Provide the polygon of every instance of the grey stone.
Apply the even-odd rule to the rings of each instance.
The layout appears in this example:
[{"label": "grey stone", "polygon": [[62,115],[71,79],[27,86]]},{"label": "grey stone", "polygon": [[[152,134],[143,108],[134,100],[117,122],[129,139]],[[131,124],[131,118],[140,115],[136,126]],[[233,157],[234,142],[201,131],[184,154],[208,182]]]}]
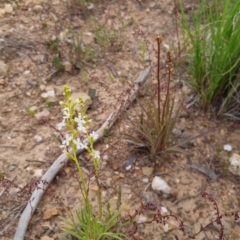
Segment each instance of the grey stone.
[{"label": "grey stone", "polygon": [[38,121],[43,120],[47,121],[49,119],[50,113],[47,109],[44,109],[44,110],[40,112],[35,114],[35,117]]},{"label": "grey stone", "polygon": [[[71,96],[72,101],[76,101],[80,96],[83,100],[85,108],[85,113],[89,107],[92,103],[92,100],[89,95],[83,92],[79,92],[77,93],[72,93]],[[76,109],[79,113],[80,109],[80,108],[78,104],[75,107],[75,111]]]},{"label": "grey stone", "polygon": [[43,9],[44,8],[40,5],[36,5],[33,7],[33,11],[36,13],[38,13],[42,11]]}]

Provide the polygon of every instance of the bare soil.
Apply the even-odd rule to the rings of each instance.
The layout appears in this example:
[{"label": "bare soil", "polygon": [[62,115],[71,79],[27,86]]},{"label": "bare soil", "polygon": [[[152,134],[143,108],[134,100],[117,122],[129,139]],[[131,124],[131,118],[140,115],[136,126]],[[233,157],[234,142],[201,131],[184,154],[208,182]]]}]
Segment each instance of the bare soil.
[{"label": "bare soil", "polygon": [[[174,1],[166,0],[140,1],[136,0],[110,1],[99,1],[94,3],[93,8],[85,11],[77,8],[66,7],[64,1],[30,0],[20,2],[18,7],[14,2],[2,0],[0,4],[0,9],[10,2],[13,9],[0,15],[0,59],[9,66],[7,74],[0,79],[0,173],[22,187],[38,180],[61,153],[60,143],[54,130],[47,124],[42,124],[29,113],[29,108],[41,113],[45,108],[50,113],[49,118],[50,123],[55,126],[62,119],[59,101],[63,100],[61,93],[63,85],[69,84],[74,92],[88,92],[89,88],[96,89],[98,97],[87,113],[93,121],[91,128],[96,130],[114,108],[119,107],[119,96],[124,95],[130,84],[149,63],[149,55],[141,56],[140,45],[144,38],[135,33],[140,29],[149,41],[149,48],[155,45],[155,37],[161,35],[173,53],[177,53],[176,18]],[[122,189],[122,204],[128,209],[123,215],[133,214],[141,205],[144,190],[156,175],[162,177],[171,187],[171,196],[157,195],[149,187],[147,191],[153,194],[156,202],[181,218],[186,226],[185,235],[178,230],[175,221],[169,220],[169,230],[164,233],[163,224],[153,223],[140,228],[135,239],[186,239],[187,235],[196,232],[214,218],[214,208],[212,203],[200,196],[203,189],[212,195],[217,202],[221,213],[240,209],[239,195],[240,181],[236,176],[223,173],[229,155],[222,150],[224,144],[231,144],[234,153],[240,154],[240,124],[231,121],[215,119],[212,113],[204,113],[196,105],[189,108],[184,107],[176,127],[191,137],[202,135],[194,139],[185,147],[193,154],[189,157],[181,154],[172,154],[166,159],[153,164],[147,155],[136,154],[136,161],[130,170],[126,170],[125,163],[130,157],[129,147],[121,136],[121,132],[130,128],[127,118],[123,116],[110,132],[109,136],[96,145],[102,156],[101,167],[101,180],[104,184],[103,195],[104,202],[110,202],[113,207],[116,205],[119,185]],[[49,186],[49,192],[45,195],[31,220],[25,239],[40,239],[46,235],[54,239],[64,239],[61,230],[63,224],[58,215],[44,221],[45,210],[57,208],[60,216],[68,217],[67,213],[60,203],[56,203],[56,196],[68,207],[73,210],[81,207],[81,197],[74,164],[68,163]],[[97,77],[99,81],[84,81],[78,68],[72,66],[74,70],[55,73],[52,64],[52,53],[46,46],[46,42],[60,36],[69,26],[82,36],[85,44],[92,43],[95,49],[95,56],[93,62],[81,65],[80,68],[85,69],[89,75]],[[2,234],[1,239],[13,239],[19,217],[11,222],[31,196],[12,187],[5,190],[0,197],[0,232],[10,224]],[[103,51],[99,47],[94,37],[94,26],[89,19],[92,15],[98,19],[99,23],[117,26],[125,25],[121,33],[125,39],[121,49],[115,48]],[[182,68],[181,74],[176,71],[172,81],[172,91],[176,96],[176,104],[182,100],[186,101],[194,94],[184,82],[188,76],[187,68]],[[240,239],[240,223],[226,218],[225,239]],[[206,175],[192,168],[192,164],[206,166],[219,176],[215,181]],[[216,239],[218,232],[214,226],[206,233],[201,233],[195,239]],[[56,95],[50,105],[46,101],[41,94],[53,89]],[[82,154],[80,160],[86,169],[91,170],[87,154]],[[96,202],[96,189],[94,181],[90,186],[93,204]],[[156,82],[153,68],[149,91],[155,86]],[[193,1],[188,1],[186,8],[190,11],[198,4]],[[153,172],[145,176],[144,167],[153,168]],[[154,65],[156,61],[153,50],[150,55]],[[137,113],[130,110],[126,113],[134,117]],[[154,215],[150,212],[143,215],[149,219]],[[100,86],[100,80],[107,86],[108,90]]]}]

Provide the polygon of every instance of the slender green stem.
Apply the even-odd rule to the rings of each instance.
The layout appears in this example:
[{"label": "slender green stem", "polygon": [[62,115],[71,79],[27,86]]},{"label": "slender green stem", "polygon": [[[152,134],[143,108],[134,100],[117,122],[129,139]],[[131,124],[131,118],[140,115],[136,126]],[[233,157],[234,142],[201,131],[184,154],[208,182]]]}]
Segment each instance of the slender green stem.
[{"label": "slender green stem", "polygon": [[81,179],[82,183],[81,186],[82,184],[83,192],[83,196],[86,207],[88,213],[91,214],[91,205],[89,199],[88,193],[87,184],[84,177],[84,174],[81,167],[79,163],[76,155],[76,151],[74,151],[74,155],[73,155],[72,159],[75,163],[76,164],[80,179]]},{"label": "slender green stem", "polygon": [[74,155],[74,160],[75,164],[76,164],[80,179],[81,179],[83,188],[84,196],[85,198],[87,194],[86,182],[84,176],[84,174],[80,165],[77,158],[76,153]]},{"label": "slender green stem", "polygon": [[98,175],[96,175],[96,180],[98,189],[97,193],[98,201],[98,219],[101,220],[102,218],[102,198],[101,191],[101,187],[98,177]]}]

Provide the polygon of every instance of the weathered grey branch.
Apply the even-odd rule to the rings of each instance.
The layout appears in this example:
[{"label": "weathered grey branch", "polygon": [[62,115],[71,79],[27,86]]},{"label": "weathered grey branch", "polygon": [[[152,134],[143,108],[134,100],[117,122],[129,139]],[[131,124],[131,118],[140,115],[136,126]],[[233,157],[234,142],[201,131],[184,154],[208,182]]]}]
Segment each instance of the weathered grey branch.
[{"label": "weathered grey branch", "polygon": [[[42,197],[46,189],[52,181],[57,174],[67,162],[69,160],[66,154],[64,153],[59,156],[46,172],[42,178],[38,186],[34,191],[26,207],[21,216],[17,229],[15,233],[14,240],[23,240],[30,220]],[[100,128],[96,131],[98,135],[98,139],[95,141],[99,141],[104,135],[104,129],[110,129],[118,117],[129,107],[132,102],[136,97],[137,93],[143,88],[151,71],[151,66],[147,67],[139,76],[134,85],[125,99],[123,103],[120,107],[120,109],[116,110],[110,114],[106,120]],[[80,150],[76,153],[79,155],[83,150]],[[83,142],[88,143],[87,138]]]}]

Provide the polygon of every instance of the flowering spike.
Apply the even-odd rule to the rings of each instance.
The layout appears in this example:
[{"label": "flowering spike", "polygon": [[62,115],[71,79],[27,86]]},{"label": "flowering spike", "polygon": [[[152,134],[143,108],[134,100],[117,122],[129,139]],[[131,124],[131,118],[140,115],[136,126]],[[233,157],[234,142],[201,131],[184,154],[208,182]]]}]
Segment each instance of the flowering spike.
[{"label": "flowering spike", "polygon": [[68,85],[64,85],[63,90],[63,96],[64,94],[65,98],[69,98],[71,94],[71,90],[69,86]]}]

